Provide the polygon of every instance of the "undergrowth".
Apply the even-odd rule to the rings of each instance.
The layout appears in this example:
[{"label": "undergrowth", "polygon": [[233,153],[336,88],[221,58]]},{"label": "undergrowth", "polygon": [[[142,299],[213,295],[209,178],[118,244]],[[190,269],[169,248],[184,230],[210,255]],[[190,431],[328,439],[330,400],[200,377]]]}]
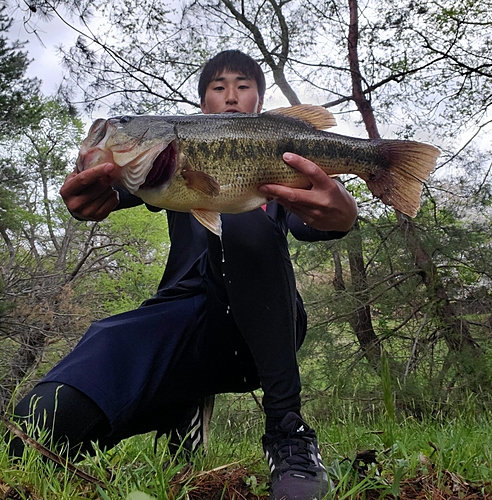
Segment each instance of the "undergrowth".
[{"label": "undergrowth", "polygon": [[[304,419],[316,429],[324,462],[335,485],[333,495],[339,498],[432,498],[432,487],[444,498],[492,498],[491,480],[492,442],[490,415],[485,412],[463,411],[448,419],[439,414],[424,418],[403,417],[393,412],[391,400],[387,398],[387,407],[362,414],[352,404],[325,396],[304,404]],[[96,456],[84,456],[76,465],[100,481],[101,486],[77,477],[74,473],[43,458],[37,450],[27,447],[21,460],[13,463],[8,456],[8,442],[0,442],[0,498],[33,499],[87,499],[114,500],[185,499],[194,500],[217,499],[266,499],[268,490],[268,469],[262,455],[261,444],[263,417],[251,395],[217,397],[208,455],[195,457],[193,466],[173,459],[169,454],[165,437],[160,438],[154,450],[154,434],[138,436],[122,442],[112,450],[103,452],[96,447]]]}]

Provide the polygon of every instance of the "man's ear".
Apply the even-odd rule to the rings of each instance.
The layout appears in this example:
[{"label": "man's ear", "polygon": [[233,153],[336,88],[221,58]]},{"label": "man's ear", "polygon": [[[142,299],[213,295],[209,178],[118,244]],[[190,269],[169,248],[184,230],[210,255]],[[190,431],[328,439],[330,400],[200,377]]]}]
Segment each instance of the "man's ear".
[{"label": "man's ear", "polygon": [[261,113],[261,111],[263,107],[263,98],[260,98],[257,108],[257,113]]},{"label": "man's ear", "polygon": [[204,102],[202,101],[200,105],[200,106],[202,113],[206,114],[206,106]]}]

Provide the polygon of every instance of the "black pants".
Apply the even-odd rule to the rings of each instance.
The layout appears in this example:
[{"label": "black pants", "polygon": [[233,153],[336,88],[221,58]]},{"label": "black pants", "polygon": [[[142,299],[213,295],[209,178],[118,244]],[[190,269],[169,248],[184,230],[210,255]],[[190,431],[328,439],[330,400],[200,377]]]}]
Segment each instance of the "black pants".
[{"label": "black pants", "polygon": [[94,323],[73,351],[56,366],[16,407],[15,412],[22,421],[47,419],[44,425],[51,430],[55,441],[66,438],[74,448],[81,444],[88,449],[88,440],[98,440],[100,444],[111,446],[128,436],[153,430],[165,431],[179,416],[182,411],[199,398],[210,394],[249,391],[261,386],[264,392],[263,402],[268,421],[278,421],[289,411],[300,412],[300,383],[296,354],[305,333],[304,310],[296,300],[295,281],[285,236],[270,218],[260,210],[251,213],[223,217],[223,240],[209,234],[207,270],[197,293],[177,298],[167,295],[157,297],[135,310]]}]

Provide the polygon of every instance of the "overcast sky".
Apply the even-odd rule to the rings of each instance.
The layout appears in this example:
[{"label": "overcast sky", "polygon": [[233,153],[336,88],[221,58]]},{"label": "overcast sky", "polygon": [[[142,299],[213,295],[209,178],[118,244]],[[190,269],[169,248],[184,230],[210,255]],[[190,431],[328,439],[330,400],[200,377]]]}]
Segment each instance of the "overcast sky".
[{"label": "overcast sky", "polygon": [[27,72],[27,76],[32,77],[36,77],[42,80],[42,90],[44,94],[49,95],[55,93],[63,77],[63,73],[60,56],[57,52],[57,48],[62,44],[67,47],[73,44],[77,37],[77,33],[55,17],[50,22],[44,22],[36,18],[35,21],[35,28],[38,38],[33,30],[25,24],[24,19],[28,17],[28,12],[23,12],[17,9],[11,12],[15,19],[10,30],[9,35],[12,40],[28,41],[24,48],[28,51],[29,56],[32,61]]},{"label": "overcast sky", "polygon": [[[78,37],[78,33],[54,15],[47,23],[37,15],[31,18],[27,7],[23,10],[11,7],[8,14],[15,18],[9,33],[10,40],[28,41],[24,48],[28,53],[31,60],[27,73],[27,77],[38,77],[42,82],[42,91],[46,96],[55,94],[62,80],[64,73],[58,48],[62,45],[67,48],[73,45]],[[278,89],[274,92],[270,92],[268,96],[268,108],[289,105]],[[337,133],[350,133],[344,121],[340,120],[337,129]],[[79,28],[78,22],[72,18],[69,22]],[[104,117],[104,111],[100,109],[98,117]],[[310,95],[306,102],[312,102],[313,95]],[[89,123],[94,117],[86,117]],[[93,21],[97,25],[97,18]],[[356,135],[354,130],[351,135]]]}]

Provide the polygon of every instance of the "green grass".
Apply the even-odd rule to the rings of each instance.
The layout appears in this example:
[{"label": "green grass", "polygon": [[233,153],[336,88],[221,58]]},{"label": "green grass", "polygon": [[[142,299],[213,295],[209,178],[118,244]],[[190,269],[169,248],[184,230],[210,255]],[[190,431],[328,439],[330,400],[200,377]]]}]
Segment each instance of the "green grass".
[{"label": "green grass", "polygon": [[[419,420],[412,418],[389,418],[387,413],[375,410],[362,415],[356,408],[356,403],[345,403],[327,398],[314,404],[305,404],[304,417],[316,429],[324,461],[336,485],[336,494],[340,499],[353,498],[403,497],[404,487],[409,481],[432,476],[433,483],[445,493],[449,488],[449,481],[464,481],[491,495],[492,433],[490,414],[464,411],[448,421],[439,415]],[[268,469],[261,452],[262,415],[249,394],[240,397],[222,396],[217,399],[209,451],[206,457],[197,459],[191,471],[184,462],[173,462],[168,452],[165,438],[161,438],[155,452],[153,435],[138,436],[124,441],[115,448],[105,453],[99,450],[95,457],[86,457],[76,465],[105,483],[106,488],[100,488],[77,477],[71,472],[44,460],[36,450],[27,449],[21,462],[13,463],[8,459],[7,443],[0,443],[0,487],[27,487],[31,493],[31,498],[56,499],[146,500],[150,498],[179,500],[201,484],[197,479],[207,477],[202,473],[231,463],[230,470],[246,467],[242,476],[259,498],[265,498]],[[355,460],[357,453],[371,449],[374,460]],[[322,411],[323,406],[327,408],[326,419]],[[180,472],[183,480],[176,485]],[[226,488],[221,498],[227,499]]]}]

